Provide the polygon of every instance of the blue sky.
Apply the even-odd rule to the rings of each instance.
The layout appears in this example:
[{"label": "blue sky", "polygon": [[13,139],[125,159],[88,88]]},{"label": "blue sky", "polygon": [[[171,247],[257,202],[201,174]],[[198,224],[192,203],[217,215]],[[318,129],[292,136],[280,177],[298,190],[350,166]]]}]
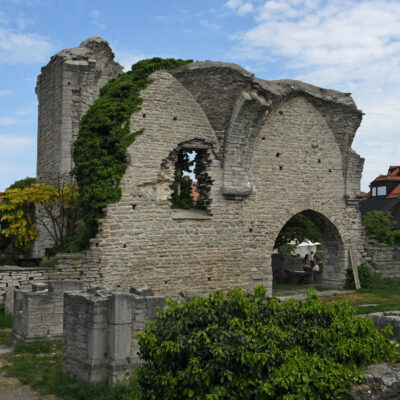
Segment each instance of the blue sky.
[{"label": "blue sky", "polygon": [[366,159],[362,182],[362,190],[367,190],[369,182],[379,174],[386,173],[388,166],[400,164],[400,64],[400,2],[391,0],[372,1],[264,0],[150,0],[146,2],[133,0],[0,0],[0,192],[16,180],[36,174],[37,101],[34,91],[40,68],[48,63],[50,56],[63,49],[74,47],[90,36],[100,36],[109,41],[118,61],[127,68],[137,60],[154,56],[236,62],[263,79],[299,79],[319,86],[351,92],[359,108],[366,114],[352,147]]}]

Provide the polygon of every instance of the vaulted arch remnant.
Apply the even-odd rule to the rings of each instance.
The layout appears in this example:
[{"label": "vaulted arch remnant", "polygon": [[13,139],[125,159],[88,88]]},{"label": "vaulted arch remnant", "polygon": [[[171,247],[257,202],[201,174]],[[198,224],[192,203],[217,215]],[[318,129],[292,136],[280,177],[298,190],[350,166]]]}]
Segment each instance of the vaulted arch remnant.
[{"label": "vaulted arch remnant", "polygon": [[[323,266],[321,269],[321,285],[329,287],[342,287],[345,276],[346,264],[346,254],[344,242],[338,229],[326,216],[319,212],[309,209],[294,215],[301,215],[307,218],[314,225],[320,236],[320,244],[318,248],[323,254]],[[296,260],[295,256],[289,262],[291,265],[285,265],[285,257],[272,256],[272,270],[275,278],[285,276],[285,270],[301,270],[303,262],[300,257]],[[289,218],[282,227],[280,233],[285,225],[292,218]],[[277,238],[280,237],[278,233]]]}]

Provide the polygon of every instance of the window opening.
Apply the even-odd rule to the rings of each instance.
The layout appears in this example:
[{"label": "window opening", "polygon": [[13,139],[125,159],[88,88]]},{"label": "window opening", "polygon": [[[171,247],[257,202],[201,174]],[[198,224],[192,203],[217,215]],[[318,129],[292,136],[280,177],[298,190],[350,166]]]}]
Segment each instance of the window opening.
[{"label": "window opening", "polygon": [[177,153],[175,167],[174,181],[171,187],[172,191],[171,202],[171,208],[190,209],[198,209],[205,210],[209,204],[209,193],[211,182],[206,170],[209,163],[209,157],[206,149],[180,149]]},{"label": "window opening", "polygon": [[386,195],[387,193],[386,186],[380,186],[378,187],[377,188],[377,195],[379,196]]},{"label": "window opening", "polygon": [[376,187],[373,187],[372,190],[372,196],[376,196]]}]

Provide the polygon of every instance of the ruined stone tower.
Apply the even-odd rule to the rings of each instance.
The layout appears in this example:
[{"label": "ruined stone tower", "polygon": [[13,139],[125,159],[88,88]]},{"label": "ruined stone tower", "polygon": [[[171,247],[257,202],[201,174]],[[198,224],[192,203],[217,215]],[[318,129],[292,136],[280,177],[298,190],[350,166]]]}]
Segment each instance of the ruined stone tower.
[{"label": "ruined stone tower", "polygon": [[[291,216],[301,213],[313,221],[321,233],[324,256],[323,283],[332,286],[342,286],[346,268],[350,265],[349,250],[361,257],[363,252],[363,239],[358,206],[363,159],[350,148],[363,115],[349,94],[320,88],[302,82],[290,80],[268,81],[259,79],[238,65],[218,62],[196,62],[171,70],[159,70],[150,75],[152,83],[140,93],[143,103],[140,111],[131,115],[130,132],[143,131],[129,147],[127,153],[128,166],[121,183],[122,196],[120,202],[107,205],[96,238],[91,239],[91,248],[69,267],[57,269],[57,276],[73,276],[84,281],[86,286],[103,285],[114,288],[148,287],[158,294],[174,296],[181,292],[202,293],[237,286],[249,289],[262,284],[270,290],[272,286],[271,256],[277,236]],[[102,39],[92,38],[82,43],[80,47],[58,53],[43,70],[38,82],[39,115],[38,181],[52,180],[53,172],[64,179],[71,167],[71,145],[77,133],[80,118],[97,96],[100,88],[107,80],[121,73],[121,67],[114,62],[111,50]],[[181,210],[171,208],[171,198],[177,154],[190,151],[197,153],[197,178],[200,195],[206,197],[205,210]],[[42,238],[37,251],[46,247]]]},{"label": "ruined stone tower", "polygon": [[[79,47],[63,50],[53,56],[48,64],[43,68],[37,80],[36,92],[38,97],[39,104],[37,160],[37,179],[39,183],[67,182],[71,180],[69,173],[73,165],[72,158],[72,145],[78,134],[80,120],[90,106],[99,95],[100,88],[111,79],[119,76],[122,72],[122,67],[114,61],[114,54],[106,41],[99,37],[91,37],[81,43]],[[45,230],[41,229],[41,236],[35,247],[34,252],[36,256],[43,255],[45,248],[52,245],[49,237]]]}]

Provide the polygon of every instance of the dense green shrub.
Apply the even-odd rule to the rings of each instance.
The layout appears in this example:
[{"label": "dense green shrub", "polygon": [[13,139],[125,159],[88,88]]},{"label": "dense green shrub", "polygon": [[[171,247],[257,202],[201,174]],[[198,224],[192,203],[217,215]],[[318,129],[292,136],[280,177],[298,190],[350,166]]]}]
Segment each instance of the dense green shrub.
[{"label": "dense green shrub", "polygon": [[[360,283],[361,289],[369,289],[378,286],[381,279],[381,275],[372,271],[368,266],[362,264],[358,266],[358,272]],[[347,268],[346,272],[344,289],[349,290],[356,289],[355,284],[353,272],[351,268]]]},{"label": "dense green shrub", "polygon": [[11,328],[13,327],[13,318],[12,314],[9,314],[5,312],[5,309],[3,304],[0,304],[0,329]]},{"label": "dense green shrub", "polygon": [[155,322],[148,325],[147,330],[137,335],[141,349],[141,356],[147,362],[138,369],[138,377],[143,399],[199,399],[282,399],[289,400],[330,399],[341,398],[360,375],[359,367],[372,363],[400,359],[399,349],[389,343],[388,330],[381,334],[376,329],[370,319],[354,317],[355,309],[346,303],[327,303],[320,301],[312,291],[303,303],[292,300],[281,303],[276,299],[268,298],[264,287],[257,287],[253,295],[236,288],[227,293],[217,292],[206,298],[195,297],[181,304],[172,301],[168,301],[169,309],[158,312]]},{"label": "dense green shrub", "polygon": [[393,221],[393,217],[390,211],[385,212],[378,210],[374,210],[367,213],[363,218],[362,224],[364,225],[366,232],[368,237],[375,239],[380,243],[384,243],[392,247],[400,247],[400,229],[395,229],[396,221]]},{"label": "dense green shrub", "polygon": [[147,87],[152,81],[147,77],[156,70],[175,68],[192,61],[154,58],[153,59],[143,60],[134,65],[130,71],[107,83],[100,91],[100,96],[89,109],[82,119],[78,136],[73,146],[73,156],[75,167],[72,173],[75,177],[79,187],[79,197],[78,201],[83,222],[83,229],[75,240],[70,241],[71,245],[77,247],[87,247],[90,239],[97,233],[97,220],[103,216],[103,208],[110,203],[117,202],[121,196],[120,182],[127,168],[126,152],[128,147],[142,131],[131,132],[129,123],[132,113],[139,111],[142,103],[139,92]]},{"label": "dense green shrub", "polygon": [[[360,284],[362,288],[369,288],[371,287],[372,277],[372,272],[369,268],[364,265],[359,265],[358,268],[358,273],[360,281]],[[356,289],[353,271],[350,267],[346,271],[344,289],[349,290]]]}]

